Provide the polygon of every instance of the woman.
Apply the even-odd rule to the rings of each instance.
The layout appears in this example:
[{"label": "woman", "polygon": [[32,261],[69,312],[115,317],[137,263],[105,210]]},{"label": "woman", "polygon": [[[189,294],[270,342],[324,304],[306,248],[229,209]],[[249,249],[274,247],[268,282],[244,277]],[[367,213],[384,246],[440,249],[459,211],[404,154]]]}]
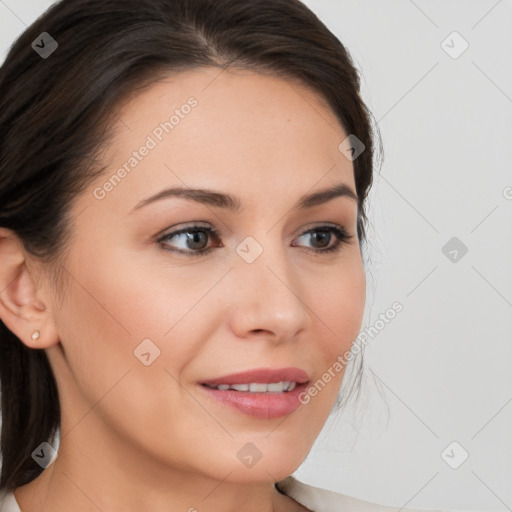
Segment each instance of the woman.
[{"label": "woman", "polygon": [[365,501],[305,485],[290,476],[304,460],[337,400],[353,341],[360,329],[365,303],[365,275],[362,261],[366,219],[365,200],[372,182],[374,147],[368,110],[359,96],[359,77],[345,48],[308,8],[296,0],[61,0],[24,32],[11,49],[0,71],[0,261],[0,327],[2,406],[2,512],[115,511],[284,511],[392,510]]}]

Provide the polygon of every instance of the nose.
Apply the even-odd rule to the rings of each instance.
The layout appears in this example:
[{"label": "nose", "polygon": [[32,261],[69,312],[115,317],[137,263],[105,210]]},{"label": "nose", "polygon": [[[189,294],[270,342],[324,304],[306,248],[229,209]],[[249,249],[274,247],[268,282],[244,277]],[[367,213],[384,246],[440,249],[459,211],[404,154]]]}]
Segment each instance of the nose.
[{"label": "nose", "polygon": [[265,337],[277,343],[296,338],[301,331],[307,328],[312,320],[310,306],[307,302],[307,290],[305,290],[305,280],[301,278],[299,269],[293,267],[284,247],[272,248],[267,245],[256,259],[250,263],[245,259],[237,255],[234,259],[234,267],[230,275],[230,295],[229,322],[232,330],[239,338]]}]

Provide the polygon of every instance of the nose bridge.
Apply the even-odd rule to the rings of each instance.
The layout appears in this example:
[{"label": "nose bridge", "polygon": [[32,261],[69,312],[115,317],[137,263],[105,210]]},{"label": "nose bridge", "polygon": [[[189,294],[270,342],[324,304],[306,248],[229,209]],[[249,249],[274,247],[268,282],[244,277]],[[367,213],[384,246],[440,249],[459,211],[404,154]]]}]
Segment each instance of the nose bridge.
[{"label": "nose bridge", "polygon": [[279,337],[291,337],[299,330],[305,326],[309,318],[308,309],[301,296],[300,276],[293,272],[292,263],[282,242],[276,240],[276,232],[258,234],[246,237],[236,248],[237,257],[235,265],[235,278],[239,288],[237,295],[236,307],[238,318],[234,321],[245,330],[263,330],[270,331]]}]

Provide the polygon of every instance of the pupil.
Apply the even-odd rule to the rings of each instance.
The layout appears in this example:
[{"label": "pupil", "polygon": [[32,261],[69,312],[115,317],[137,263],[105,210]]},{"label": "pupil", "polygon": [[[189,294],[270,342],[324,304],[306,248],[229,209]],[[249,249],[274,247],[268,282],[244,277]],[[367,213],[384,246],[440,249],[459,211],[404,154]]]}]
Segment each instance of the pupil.
[{"label": "pupil", "polygon": [[[194,231],[192,235],[188,235],[188,242],[192,242],[195,244],[199,242],[200,242],[201,236],[202,235],[204,239],[204,236],[204,232],[198,231]],[[202,249],[202,247],[190,247],[190,243],[188,248],[195,249]],[[204,242],[204,240],[203,239],[203,244]]]},{"label": "pupil", "polygon": [[325,241],[327,240],[327,243],[322,246],[323,247],[324,247],[329,244],[328,243],[328,241],[329,233],[325,231],[318,231],[313,233],[315,233],[315,235],[314,235],[317,240],[317,242],[319,238],[321,243],[322,239]]}]

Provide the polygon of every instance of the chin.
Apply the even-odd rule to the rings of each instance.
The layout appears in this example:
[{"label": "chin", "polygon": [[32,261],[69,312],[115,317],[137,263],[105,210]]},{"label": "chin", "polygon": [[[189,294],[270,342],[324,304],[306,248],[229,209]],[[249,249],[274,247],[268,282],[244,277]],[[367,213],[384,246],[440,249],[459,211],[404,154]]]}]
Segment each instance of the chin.
[{"label": "chin", "polygon": [[[248,484],[253,483],[274,483],[283,479],[292,474],[300,466],[300,462],[296,464],[290,464],[285,461],[276,462],[275,464],[271,462],[263,463],[262,459],[251,468],[243,468],[238,465],[231,466],[231,472],[226,480],[232,483]],[[226,479],[226,473],[215,475],[220,480]]]},{"label": "chin", "polygon": [[[265,483],[278,481],[294,473],[305,459],[311,448],[312,442],[304,438],[304,434],[299,432],[295,434],[283,430],[271,433],[267,432],[252,435],[237,436],[232,444],[236,445],[235,449],[228,448],[219,456],[219,460],[214,467],[217,474],[221,473],[223,478],[229,473],[228,481],[242,483],[256,482]],[[220,456],[224,461],[220,465]]]}]

